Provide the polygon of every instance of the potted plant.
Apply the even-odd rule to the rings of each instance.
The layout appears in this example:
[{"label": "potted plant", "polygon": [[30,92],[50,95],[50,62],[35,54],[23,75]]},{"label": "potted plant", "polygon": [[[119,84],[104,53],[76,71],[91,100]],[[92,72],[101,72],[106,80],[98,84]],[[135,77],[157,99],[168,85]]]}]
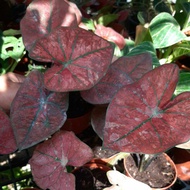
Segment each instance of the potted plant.
[{"label": "potted plant", "polygon": [[[70,171],[70,166],[79,167],[90,161],[94,156],[92,150],[71,132],[59,130],[67,120],[67,112],[69,105],[69,94],[74,91],[80,92],[83,99],[91,104],[106,104],[106,109],[105,113],[106,117],[104,130],[103,145],[105,148],[133,153],[150,154],[157,154],[189,139],[188,117],[188,110],[183,109],[188,103],[189,93],[182,94],[170,101],[177,83],[179,70],[177,66],[172,64],[161,66],[152,70],[153,63],[159,62],[156,56],[156,51],[150,42],[143,44],[130,51],[127,57],[125,56],[113,61],[114,48],[116,46],[99,36],[90,31],[78,27],[81,20],[81,15],[79,10],[72,4],[67,1],[59,0],[48,1],[40,0],[34,0],[28,7],[25,15],[21,22],[21,32],[25,48],[28,52],[31,59],[42,62],[50,62],[50,66],[43,71],[33,70],[26,78],[19,90],[12,103],[9,117],[1,109],[1,122],[2,124],[0,154],[5,154],[37,145],[30,162],[34,179],[39,187],[45,189],[75,189],[75,179],[73,175]],[[168,131],[163,130],[159,131],[157,128],[149,133],[150,125],[154,129],[155,121],[160,125],[164,127],[169,127]],[[173,113],[177,118],[177,133],[174,127],[174,123],[170,119]],[[164,121],[166,114],[169,115],[167,122],[171,122],[167,125]],[[147,54],[147,44],[152,48]],[[135,140],[138,136],[142,144]],[[126,146],[125,142],[126,137],[129,141]],[[176,136],[180,132],[184,136]],[[153,142],[152,146],[149,146],[149,141]],[[118,37],[123,42],[123,38]],[[120,56],[126,51],[122,51]],[[178,114],[182,111],[182,115]]]}]

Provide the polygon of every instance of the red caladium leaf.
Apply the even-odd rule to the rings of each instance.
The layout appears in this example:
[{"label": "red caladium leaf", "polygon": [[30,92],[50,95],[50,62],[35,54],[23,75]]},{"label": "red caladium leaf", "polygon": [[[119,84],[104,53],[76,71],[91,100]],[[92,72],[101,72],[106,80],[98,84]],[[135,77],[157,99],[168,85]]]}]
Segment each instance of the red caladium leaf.
[{"label": "red caladium leaf", "polygon": [[145,73],[151,70],[152,70],[152,59],[150,54],[148,53],[143,53],[145,54],[141,54],[129,57],[122,57],[116,60],[110,67],[108,71],[104,77],[95,86],[88,90],[84,91],[81,92],[81,97],[82,95],[83,99],[92,104],[104,104],[109,103],[114,96],[122,86],[133,83],[135,81],[142,77]]},{"label": "red caladium leaf", "polygon": [[57,93],[49,91],[44,88],[43,81],[43,74],[38,71],[32,71],[29,75],[19,89],[12,103],[10,115],[13,129],[17,144],[20,150],[27,148],[36,144],[45,139],[57,131],[64,123],[66,119],[66,112],[68,108],[68,93]]},{"label": "red caladium leaf", "polygon": [[55,30],[46,37],[42,38],[38,41],[30,52],[30,56],[36,60],[41,61],[53,62],[54,64],[51,68],[46,71],[44,77],[44,82],[47,89],[54,91],[63,92],[70,91],[83,90],[88,89],[98,82],[105,74],[111,62],[113,55],[113,46],[107,41],[101,38],[90,32],[80,28],[72,28],[60,27],[59,29]]},{"label": "red caladium leaf", "polygon": [[81,14],[78,8],[72,3],[70,3],[64,0],[33,0],[27,8],[26,14],[25,15],[21,21],[20,25],[24,43],[27,50],[30,50],[31,46],[35,43],[35,41],[39,39],[45,35],[49,33],[54,29],[60,26],[76,26],[78,25],[77,21],[77,17],[79,23],[81,19]]},{"label": "red caladium leaf", "polygon": [[172,100],[171,99],[177,83],[178,81],[178,76],[179,68],[174,64],[167,64],[159,67],[147,73],[138,81],[132,84],[126,86],[121,89],[120,90],[113,99],[108,108],[106,116],[106,122],[104,130],[104,146],[115,150],[128,152],[141,153],[154,154],[163,152],[172,147],[178,144],[185,142],[190,139],[190,111],[189,107],[190,103],[190,92],[183,93]]},{"label": "red caladium leaf", "polygon": [[33,177],[38,186],[43,189],[60,190],[75,190],[75,178],[73,174],[67,173],[66,169],[66,165],[74,166],[78,167],[83,165],[89,161],[93,158],[93,153],[90,147],[89,147],[75,136],[73,132],[61,131],[57,133],[50,139],[37,146],[32,157],[29,162],[31,166]]},{"label": "red caladium leaf", "polygon": [[9,154],[15,151],[16,151],[17,148],[16,143],[13,132],[11,125],[10,119],[9,118],[7,114],[1,109],[0,110],[0,154]]},{"label": "red caladium leaf", "polygon": [[124,37],[120,34],[111,28],[110,27],[106,27],[102,25],[98,25],[100,24],[96,25],[96,27],[95,34],[109,41],[113,42],[121,49],[123,49],[126,43]]}]

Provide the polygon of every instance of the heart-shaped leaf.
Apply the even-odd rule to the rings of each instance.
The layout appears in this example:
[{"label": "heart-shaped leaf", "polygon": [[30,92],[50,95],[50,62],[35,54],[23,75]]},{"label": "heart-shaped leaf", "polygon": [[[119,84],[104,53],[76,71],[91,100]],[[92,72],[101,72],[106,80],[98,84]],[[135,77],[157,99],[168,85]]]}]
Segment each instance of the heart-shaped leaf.
[{"label": "heart-shaped leaf", "polygon": [[152,20],[149,27],[150,29],[151,36],[153,40],[154,47],[157,48],[164,48],[170,46],[179,42],[186,39],[186,35],[181,31],[180,30],[180,26],[174,18],[173,16],[168,13],[167,13],[164,12],[159,14],[154,18]]},{"label": "heart-shaped leaf", "polygon": [[143,53],[145,54],[141,54],[129,57],[122,57],[116,60],[110,67],[108,71],[104,77],[99,81],[99,83],[92,88],[86,91],[81,91],[81,96],[87,101],[93,104],[104,104],[109,103],[114,96],[122,86],[133,83],[133,82],[142,77],[142,75],[151,70],[152,68],[152,59],[149,53]]},{"label": "heart-shaped leaf", "polygon": [[20,25],[24,43],[26,47],[27,50],[30,50],[31,46],[39,39],[45,35],[49,33],[54,29],[60,26],[77,26],[77,24],[76,13],[78,18],[79,18],[80,12],[79,10],[75,10],[77,9],[71,5],[67,1],[63,0],[33,0],[27,8],[26,14],[25,15],[21,21]]},{"label": "heart-shaped leaf", "polygon": [[17,148],[16,143],[13,132],[11,125],[10,119],[9,118],[7,114],[1,109],[0,110],[0,154],[9,154],[15,151],[16,151]]},{"label": "heart-shaped leaf", "polygon": [[106,116],[106,122],[104,130],[104,146],[118,151],[140,153],[154,154],[166,151],[168,149],[178,144],[188,141],[190,138],[190,111],[189,107],[190,103],[190,92],[184,93],[179,95],[170,102],[178,80],[178,76],[179,68],[174,64],[168,64],[159,67],[147,73],[138,81],[130,85],[123,87],[116,95],[113,99],[108,108]]},{"label": "heart-shaped leaf", "polygon": [[32,71],[21,86],[16,95],[12,103],[10,116],[14,133],[18,146],[20,150],[27,148],[36,144],[44,140],[51,135],[57,131],[64,123],[66,119],[66,113],[68,106],[68,93],[57,93],[49,91],[44,88],[43,81],[43,74],[38,71]]},{"label": "heart-shaped leaf", "polygon": [[32,157],[29,162],[31,166],[33,177],[38,186],[43,189],[60,190],[75,190],[75,178],[73,174],[67,173],[66,169],[66,165],[77,166],[77,167],[81,166],[93,158],[93,153],[91,149],[85,144],[76,137],[73,132],[61,131],[57,133],[50,139],[37,146]]},{"label": "heart-shaped leaf", "polygon": [[90,32],[80,28],[68,28],[60,27],[59,29],[55,30],[51,33],[38,41],[30,52],[30,56],[36,60],[41,61],[53,62],[54,64],[51,68],[46,71],[44,77],[45,85],[49,90],[62,92],[69,91],[83,90],[88,89],[97,83],[105,74],[111,62],[113,54],[113,48],[111,44],[107,41]]}]

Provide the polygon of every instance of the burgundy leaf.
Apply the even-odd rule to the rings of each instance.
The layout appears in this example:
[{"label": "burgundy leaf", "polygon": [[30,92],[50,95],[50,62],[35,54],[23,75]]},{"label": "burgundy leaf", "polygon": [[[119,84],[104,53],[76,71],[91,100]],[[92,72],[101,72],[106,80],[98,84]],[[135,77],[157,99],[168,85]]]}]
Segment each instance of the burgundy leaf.
[{"label": "burgundy leaf", "polygon": [[59,190],[75,190],[75,178],[73,174],[67,173],[66,169],[66,165],[77,166],[77,167],[81,166],[93,158],[93,153],[91,149],[85,144],[76,137],[73,132],[61,131],[57,133],[50,139],[37,146],[32,157],[29,162],[31,166],[33,177],[38,186],[44,189]]},{"label": "burgundy leaf", "polygon": [[150,54],[148,53],[143,53],[145,54],[141,54],[129,57],[122,57],[117,60],[112,64],[107,73],[100,81],[98,84],[97,84],[92,88],[88,90],[84,91],[81,92],[81,96],[88,102],[94,104],[104,104],[109,103],[114,96],[119,90],[122,86],[133,83],[135,81],[142,77],[144,74],[152,69],[152,59]]},{"label": "burgundy leaf", "polygon": [[96,25],[96,27],[95,34],[109,41],[113,42],[121,49],[123,49],[126,43],[124,37],[113,29],[109,27],[106,27],[102,25],[97,24],[99,25]]},{"label": "burgundy leaf", "polygon": [[38,40],[45,35],[49,33],[54,29],[60,26],[77,26],[77,21],[76,16],[77,14],[78,22],[80,22],[81,13],[80,12],[78,8],[72,4],[64,0],[33,0],[27,8],[26,14],[22,20],[20,25],[24,43],[26,47],[27,50],[30,50],[31,46],[35,43],[36,40]]},{"label": "burgundy leaf", "polygon": [[17,144],[20,150],[34,145],[45,139],[57,131],[64,123],[66,119],[66,113],[68,106],[68,93],[57,93],[49,91],[44,88],[43,81],[43,74],[38,71],[32,71],[29,75],[25,80],[15,97],[12,104],[11,109],[11,113],[10,113],[12,125]]},{"label": "burgundy leaf", "polygon": [[170,101],[178,81],[178,76],[179,68],[174,64],[168,64],[159,67],[147,73],[138,81],[130,85],[122,87],[113,99],[108,108],[106,118],[106,122],[104,130],[104,146],[115,150],[129,152],[153,154],[163,152],[176,145],[188,141],[190,138],[190,107],[189,109],[190,101],[190,93],[184,93],[176,97],[174,100]]},{"label": "burgundy leaf", "polygon": [[11,125],[10,119],[9,118],[7,114],[1,109],[0,110],[0,154],[9,154],[15,151],[16,151],[17,148],[16,143],[13,132]]},{"label": "burgundy leaf", "polygon": [[33,48],[30,53],[30,57],[31,57],[39,61],[45,61],[54,63],[53,67],[47,70],[44,77],[46,87],[50,90],[60,92],[81,90],[88,89],[98,82],[105,74],[111,62],[113,54],[113,48],[111,44],[105,40],[97,36],[90,32],[80,28],[68,28],[60,27],[59,29],[55,30],[49,35],[43,38],[37,42]]}]

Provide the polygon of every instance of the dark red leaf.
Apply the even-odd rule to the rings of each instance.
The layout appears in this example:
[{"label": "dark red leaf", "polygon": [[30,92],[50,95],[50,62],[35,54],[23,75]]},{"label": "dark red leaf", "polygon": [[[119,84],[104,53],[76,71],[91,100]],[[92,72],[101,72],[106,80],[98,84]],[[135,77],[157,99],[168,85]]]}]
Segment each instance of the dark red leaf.
[{"label": "dark red leaf", "polygon": [[55,30],[49,35],[43,38],[37,42],[31,51],[30,54],[31,57],[39,61],[53,62],[54,64],[51,68],[46,71],[44,77],[46,87],[50,90],[62,92],[88,89],[98,82],[105,74],[111,62],[113,54],[113,48],[111,44],[105,40],[97,36],[90,32],[80,28],[68,28],[60,27],[59,29]]},{"label": "dark red leaf", "polygon": [[68,106],[68,93],[57,93],[49,91],[44,88],[43,81],[43,74],[38,71],[32,71],[29,75],[25,80],[15,97],[12,104],[11,109],[11,113],[10,113],[12,125],[17,143],[20,150],[34,145],[44,140],[51,135],[57,131],[64,123],[66,119],[66,113]]},{"label": "dark red leaf", "polygon": [[22,20],[20,25],[24,43],[26,47],[27,50],[30,50],[31,46],[38,40],[45,35],[49,33],[54,29],[60,26],[77,26],[77,23],[76,14],[79,22],[80,22],[80,18],[81,16],[80,12],[77,8],[77,7],[64,0],[33,0],[27,8],[26,14]]},{"label": "dark red leaf", "polygon": [[108,108],[106,118],[106,122],[104,130],[104,146],[115,150],[129,152],[153,154],[163,152],[176,145],[184,142],[190,139],[190,111],[189,107],[190,103],[190,93],[184,93],[176,97],[174,100],[170,101],[178,81],[178,76],[179,68],[174,64],[168,64],[159,67],[147,73],[138,81],[130,85],[123,87],[116,95],[113,99]]},{"label": "dark red leaf", "polygon": [[66,165],[77,166],[77,167],[81,166],[93,158],[93,153],[91,149],[85,144],[76,137],[73,132],[61,131],[57,133],[50,139],[37,146],[31,159],[29,162],[31,166],[33,177],[38,186],[44,189],[59,190],[75,190],[75,178],[73,174],[67,173],[66,169]]},{"label": "dark red leaf", "polygon": [[7,114],[1,109],[0,110],[0,154],[9,154],[15,151],[16,151],[17,148],[16,143],[13,132],[11,125],[10,119],[9,118]]},{"label": "dark red leaf", "polygon": [[100,81],[99,83],[92,88],[88,90],[84,91],[81,92],[81,96],[88,102],[94,104],[104,104],[109,103],[114,96],[122,86],[133,83],[135,81],[142,77],[144,74],[152,69],[152,59],[150,55],[151,54],[146,53],[145,54],[141,54],[129,57],[122,57],[117,60],[112,64],[107,73]]}]

